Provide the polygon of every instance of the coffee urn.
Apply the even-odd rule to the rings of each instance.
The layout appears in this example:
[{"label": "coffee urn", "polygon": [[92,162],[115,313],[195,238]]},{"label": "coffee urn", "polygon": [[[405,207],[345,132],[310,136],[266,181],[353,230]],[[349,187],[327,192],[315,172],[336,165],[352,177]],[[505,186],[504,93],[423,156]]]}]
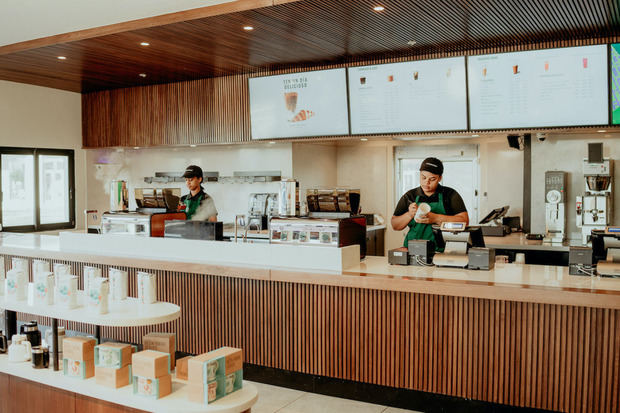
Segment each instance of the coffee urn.
[{"label": "coffee urn", "polygon": [[122,180],[113,180],[110,184],[110,212],[127,211],[129,204],[129,197],[128,192],[127,185],[126,181]]}]

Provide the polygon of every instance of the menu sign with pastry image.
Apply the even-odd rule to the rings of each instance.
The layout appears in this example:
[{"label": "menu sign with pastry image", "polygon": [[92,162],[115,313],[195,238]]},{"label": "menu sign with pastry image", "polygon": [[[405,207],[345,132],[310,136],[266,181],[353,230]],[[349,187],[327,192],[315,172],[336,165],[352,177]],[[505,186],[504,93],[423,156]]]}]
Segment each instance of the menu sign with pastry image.
[{"label": "menu sign with pastry image", "polygon": [[348,120],[348,111],[345,69],[333,69],[273,76],[253,78],[249,79],[251,128],[252,139],[269,139],[299,137],[335,135],[345,135],[349,133]]}]

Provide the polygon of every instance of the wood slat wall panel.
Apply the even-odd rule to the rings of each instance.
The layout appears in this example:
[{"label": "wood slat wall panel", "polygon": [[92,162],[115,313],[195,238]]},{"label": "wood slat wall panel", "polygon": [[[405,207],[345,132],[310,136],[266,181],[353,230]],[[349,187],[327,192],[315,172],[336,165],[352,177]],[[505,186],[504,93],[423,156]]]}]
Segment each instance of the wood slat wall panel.
[{"label": "wood slat wall panel", "polygon": [[[181,319],[160,325],[134,328],[101,328],[105,339],[141,343],[143,335],[151,331],[177,332],[178,350],[191,353],[201,353],[225,345],[243,347],[247,363],[311,374],[513,405],[571,412],[619,412],[618,389],[620,385],[620,310],[615,310],[504,301],[266,281],[164,271],[157,271],[158,299],[175,303],[181,307]],[[94,334],[94,327],[74,322],[60,322],[69,329]],[[130,295],[136,296],[136,274],[139,268],[119,267],[130,272]],[[49,260],[69,264],[82,283],[84,263]],[[51,319],[35,317],[42,325],[50,325]],[[17,314],[20,321],[32,319],[33,315]],[[5,257],[6,270],[10,267],[11,256]],[[100,265],[106,275],[110,266]]]},{"label": "wood slat wall panel", "polygon": [[[251,142],[248,79],[253,76],[279,74],[307,70],[315,70],[360,65],[390,63],[411,60],[431,59],[455,56],[530,50],[544,48],[566,47],[607,43],[620,41],[620,36],[602,38],[554,41],[526,44],[518,44],[445,52],[431,51],[414,55],[407,54],[394,57],[374,58],[350,58],[345,63],[304,66],[294,65],[271,69],[263,69],[256,73],[211,78],[158,85],[145,86],[82,94],[83,147],[88,148],[117,146],[140,147],[173,145],[243,143]],[[329,136],[316,138],[302,138],[297,140],[351,139],[351,136]],[[571,127],[563,129],[579,130],[588,128]],[[409,133],[389,136],[413,135]],[[384,135],[366,135],[371,136],[388,136]]]}]

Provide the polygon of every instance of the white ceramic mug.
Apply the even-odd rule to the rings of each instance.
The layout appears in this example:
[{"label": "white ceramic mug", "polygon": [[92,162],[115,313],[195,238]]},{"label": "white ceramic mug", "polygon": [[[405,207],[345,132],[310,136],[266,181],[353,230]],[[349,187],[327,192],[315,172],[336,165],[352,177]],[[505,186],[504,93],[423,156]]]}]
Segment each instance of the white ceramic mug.
[{"label": "white ceramic mug", "polygon": [[9,347],[9,362],[22,362],[29,361],[31,357],[31,344],[29,341],[25,340],[25,336],[21,335],[14,335],[13,338],[12,343]]},{"label": "white ceramic mug", "polygon": [[424,217],[430,212],[431,208],[429,204],[427,203],[420,203],[418,206],[414,219],[419,219]]}]

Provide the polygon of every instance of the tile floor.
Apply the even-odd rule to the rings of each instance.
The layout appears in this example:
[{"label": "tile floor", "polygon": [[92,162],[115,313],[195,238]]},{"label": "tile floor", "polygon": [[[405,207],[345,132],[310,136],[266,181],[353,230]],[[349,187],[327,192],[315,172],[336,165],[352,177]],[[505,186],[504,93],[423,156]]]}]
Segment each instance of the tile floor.
[{"label": "tile floor", "polygon": [[422,413],[409,410],[400,409],[346,399],[327,396],[290,389],[254,382],[252,383],[257,387],[259,396],[257,403],[252,408],[252,413],[314,413],[318,412],[325,413],[345,413],[349,412],[362,413]]}]

